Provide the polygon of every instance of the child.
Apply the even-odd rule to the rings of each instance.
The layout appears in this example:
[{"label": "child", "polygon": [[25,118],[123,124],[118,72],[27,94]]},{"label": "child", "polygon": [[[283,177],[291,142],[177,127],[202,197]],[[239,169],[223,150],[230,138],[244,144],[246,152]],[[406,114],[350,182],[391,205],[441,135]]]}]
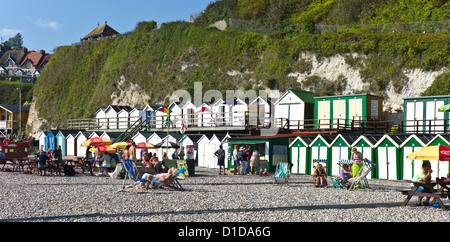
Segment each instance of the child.
[{"label": "child", "polygon": [[340,174],[340,176],[345,182],[352,177],[351,172],[349,168],[349,165],[345,164],[343,164],[342,167],[343,168]]},{"label": "child", "polygon": [[318,163],[316,167],[313,174],[314,177],[315,187],[326,187],[327,183],[327,175],[324,169],[323,168],[322,164]]}]

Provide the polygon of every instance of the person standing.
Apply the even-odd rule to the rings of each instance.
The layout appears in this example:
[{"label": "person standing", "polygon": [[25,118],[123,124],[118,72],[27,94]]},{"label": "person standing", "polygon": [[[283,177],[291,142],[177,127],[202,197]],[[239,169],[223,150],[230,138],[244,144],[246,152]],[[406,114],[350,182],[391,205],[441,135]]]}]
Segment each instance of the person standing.
[{"label": "person standing", "polygon": [[238,147],[239,146],[235,145],[235,149],[233,151],[234,171],[234,175],[236,175],[240,164],[239,161],[239,154]]},{"label": "person standing", "polygon": [[133,141],[130,148],[129,149],[129,160],[131,160],[134,164],[136,161],[136,145],[134,141]]},{"label": "person standing", "polygon": [[353,147],[351,150],[351,160],[353,164],[352,167],[352,177],[357,177],[363,165],[362,162],[363,157],[361,152],[358,151],[356,147]]},{"label": "person standing", "polygon": [[60,176],[61,176],[62,156],[62,152],[61,147],[59,144],[55,150],[54,149],[52,153],[54,160],[55,165],[56,163],[56,169],[55,167],[56,172],[54,172]]},{"label": "person standing", "polygon": [[225,175],[227,175],[225,171],[225,164],[224,166],[225,160],[225,150],[224,150],[222,145],[220,145],[218,150],[213,154],[218,157],[219,175],[222,175],[221,172],[222,167],[223,169],[223,175]]},{"label": "person standing", "polygon": [[[251,156],[250,161],[250,170],[251,174],[257,173],[259,165],[259,160],[260,154],[257,148],[255,148]],[[255,169],[256,167],[256,171]]]},{"label": "person standing", "polygon": [[242,166],[241,175],[245,175],[247,174],[246,170],[247,170],[248,163],[247,150],[243,147],[241,147],[240,150],[239,154],[240,156],[240,161],[242,162]]}]

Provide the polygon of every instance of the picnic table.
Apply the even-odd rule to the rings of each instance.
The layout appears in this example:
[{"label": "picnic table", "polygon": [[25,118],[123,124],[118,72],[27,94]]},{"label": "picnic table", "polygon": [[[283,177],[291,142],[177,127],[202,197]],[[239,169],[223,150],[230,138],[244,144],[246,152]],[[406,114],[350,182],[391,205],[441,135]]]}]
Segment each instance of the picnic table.
[{"label": "picnic table", "polygon": [[[450,192],[449,184],[450,186],[450,180],[447,180],[444,178],[441,179],[437,178],[436,181],[422,182],[413,182],[413,189],[411,190],[402,191],[402,194],[407,195],[407,196],[402,205],[402,206],[406,206],[412,197],[415,196],[420,197],[418,196],[434,198],[430,202],[430,204],[434,204],[437,202],[443,210],[448,208],[442,202],[441,198],[447,198]],[[417,192],[419,187],[423,187],[425,191],[426,190],[431,191],[431,193]],[[435,189],[436,186],[439,186],[439,189]]]}]

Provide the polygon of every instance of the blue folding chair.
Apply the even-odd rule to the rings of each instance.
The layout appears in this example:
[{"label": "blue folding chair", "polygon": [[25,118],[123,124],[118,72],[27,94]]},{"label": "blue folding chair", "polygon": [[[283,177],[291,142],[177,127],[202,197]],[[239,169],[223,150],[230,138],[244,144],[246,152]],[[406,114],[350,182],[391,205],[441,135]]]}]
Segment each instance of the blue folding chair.
[{"label": "blue folding chair", "polygon": [[283,180],[284,178],[284,183],[287,184],[288,184],[288,180],[290,175],[289,167],[289,163],[287,162],[279,162],[276,169],[274,177],[274,183],[278,183],[279,180]]},{"label": "blue folding chair", "polygon": [[370,189],[367,177],[372,172],[370,171],[374,170],[377,165],[372,162],[366,158],[362,159],[363,166],[356,177],[349,179],[349,183],[350,181],[351,183],[349,190],[353,190],[357,188],[368,188]]},{"label": "blue folding chair", "polygon": [[[348,185],[348,182],[343,179],[342,177],[338,176],[336,177],[330,177],[330,179],[332,182],[333,183],[330,188],[333,188],[342,189],[343,187]],[[351,160],[343,159],[344,160],[340,160],[337,164],[341,167],[345,164],[348,165],[352,165],[353,164]]]}]

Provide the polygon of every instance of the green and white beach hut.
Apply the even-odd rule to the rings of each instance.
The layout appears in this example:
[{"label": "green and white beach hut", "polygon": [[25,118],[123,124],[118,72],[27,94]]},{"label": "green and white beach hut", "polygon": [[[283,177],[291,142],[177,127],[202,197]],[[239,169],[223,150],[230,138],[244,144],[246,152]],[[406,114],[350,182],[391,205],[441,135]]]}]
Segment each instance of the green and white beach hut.
[{"label": "green and white beach hut", "polygon": [[313,167],[316,165],[312,162],[316,159],[326,159],[328,160],[326,165],[327,167],[326,171],[329,176],[331,174],[331,170],[329,169],[330,159],[329,152],[330,154],[330,145],[334,140],[336,136],[332,135],[322,134],[318,134],[315,139],[311,142],[310,147],[311,154],[309,164],[310,162],[309,170],[309,174],[313,174]]},{"label": "green and white beach hut", "polygon": [[[353,142],[352,147],[356,147],[358,151],[362,153],[363,157],[364,158],[368,159],[374,163],[375,163],[376,143],[384,136],[382,135],[361,135]],[[369,177],[368,175],[368,179],[375,178],[377,174],[373,171]]]},{"label": "green and white beach hut", "polygon": [[277,125],[286,126],[286,121],[290,123],[288,129],[303,129],[303,127],[305,120],[314,118],[314,93],[305,91],[298,91],[289,89],[284,93],[282,94],[278,100],[274,102],[274,115],[275,119],[283,119],[283,121]]},{"label": "green and white beach hut", "polygon": [[330,147],[330,159],[328,163],[327,169],[330,170],[332,176],[338,176],[340,172],[340,166],[338,165],[339,161],[344,159],[346,160],[350,159],[351,147],[351,146],[356,140],[359,136],[360,135],[348,134],[340,134],[336,136],[336,138],[331,142]]},{"label": "green and white beach hut", "polygon": [[406,140],[409,135],[389,135],[385,134],[376,144],[376,149],[375,153],[376,159],[375,159],[377,166],[376,172],[377,174],[376,178],[380,179],[397,180],[399,179],[398,170],[399,172],[399,164],[400,144]]},{"label": "green and white beach hut", "polygon": [[310,169],[307,168],[310,167],[310,148],[309,146],[311,143],[316,137],[317,136],[297,136],[294,141],[293,140],[289,146],[290,148],[291,158],[291,162],[293,165],[291,171],[294,174],[306,174],[310,175]]},{"label": "green and white beach hut", "polygon": [[314,119],[321,124],[320,128],[337,128],[330,124],[331,119],[333,123],[337,124],[339,119],[339,126],[344,125],[350,125],[352,120],[356,120],[360,121],[365,120],[381,120],[383,109],[383,97],[377,96],[370,94],[356,94],[352,95],[327,96],[321,97],[314,97]]},{"label": "green and white beach hut", "polygon": [[403,98],[404,102],[404,119],[408,120],[405,124],[404,130],[408,132],[431,133],[444,133],[449,126],[448,120],[450,117],[449,112],[438,112],[438,109],[446,104],[450,103],[450,95],[446,95],[444,96],[431,96],[411,97]]},{"label": "green and white beach hut", "polygon": [[410,160],[407,156],[413,152],[417,151],[417,150],[426,146],[436,135],[430,134],[411,134],[400,146],[400,166],[399,164],[400,171],[400,175],[399,179],[406,180],[412,180],[416,171],[421,168],[422,160]]},{"label": "green and white beach hut", "polygon": [[[431,174],[433,180],[437,177],[446,177],[449,172],[449,161],[440,161],[430,160],[431,166],[433,171],[432,176]],[[432,146],[437,145],[450,146],[450,136],[447,134],[438,134],[425,146]]]}]

